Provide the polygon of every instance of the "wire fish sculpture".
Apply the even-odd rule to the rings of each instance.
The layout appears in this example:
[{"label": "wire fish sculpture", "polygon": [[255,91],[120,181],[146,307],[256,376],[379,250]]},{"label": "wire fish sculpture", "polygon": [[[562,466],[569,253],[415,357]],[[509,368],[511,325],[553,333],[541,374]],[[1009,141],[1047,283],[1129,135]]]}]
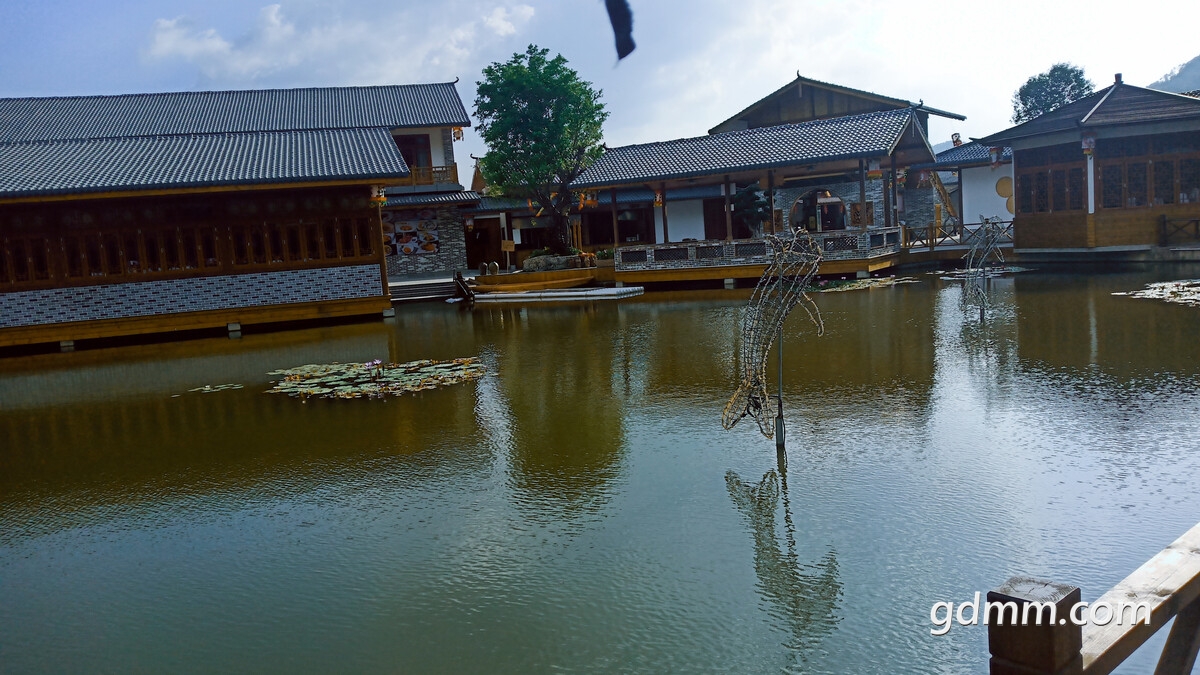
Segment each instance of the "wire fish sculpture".
[{"label": "wire fish sculpture", "polygon": [[823,334],[824,327],[818,307],[805,292],[817,270],[822,258],[820,249],[805,229],[797,228],[788,240],[772,234],[765,237],[771,260],[752,295],[742,321],[742,381],[724,409],[722,416],[723,428],[730,429],[748,415],[754,418],[762,434],[769,439],[774,437],[773,412],[767,404],[770,397],[767,391],[766,367],[768,354],[788,314],[798,305],[802,307],[816,327],[818,336]]},{"label": "wire fish sculpture", "polygon": [[966,269],[964,279],[964,299],[969,303],[979,305],[982,320],[988,300],[986,282],[987,278],[987,266],[991,261],[1003,265],[1005,261],[1000,245],[1002,226],[999,218],[981,217],[981,227],[975,237],[971,247],[964,256]]}]

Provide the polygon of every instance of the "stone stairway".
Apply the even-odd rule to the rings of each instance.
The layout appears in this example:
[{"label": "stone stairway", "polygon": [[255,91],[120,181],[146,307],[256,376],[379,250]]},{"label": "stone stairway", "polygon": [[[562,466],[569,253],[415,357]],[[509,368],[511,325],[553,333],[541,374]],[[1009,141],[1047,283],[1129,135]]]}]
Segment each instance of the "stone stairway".
[{"label": "stone stairway", "polygon": [[438,301],[455,296],[455,285],[453,279],[449,278],[412,281],[394,282],[388,283],[392,304],[427,301]]}]

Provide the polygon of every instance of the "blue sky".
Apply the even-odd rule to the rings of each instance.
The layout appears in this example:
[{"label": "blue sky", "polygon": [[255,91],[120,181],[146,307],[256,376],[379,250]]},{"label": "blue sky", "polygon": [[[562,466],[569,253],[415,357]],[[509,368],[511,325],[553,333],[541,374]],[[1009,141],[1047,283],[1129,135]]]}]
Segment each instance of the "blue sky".
[{"label": "blue sky", "polygon": [[[1025,79],[1059,61],[1075,62],[1102,88],[1120,71],[1128,82],[1145,86],[1200,52],[1193,30],[1200,17],[1195,1],[1144,1],[1137,4],[1032,1],[915,3],[854,0],[632,0],[638,50],[618,65],[602,0],[341,0],[279,0],[80,1],[6,3],[0,28],[0,97],[95,94],[212,89],[379,84],[460,80],[459,89],[470,112],[481,68],[535,43],[565,56],[584,78],[602,89],[611,115],[605,129],[608,144],[619,145],[697,135],[792,79],[797,74],[925,103],[969,116],[967,122],[933,121],[932,141],[948,140],[951,131],[977,137],[1009,127],[1012,93]],[[461,162],[484,148],[470,131],[457,149]]]}]

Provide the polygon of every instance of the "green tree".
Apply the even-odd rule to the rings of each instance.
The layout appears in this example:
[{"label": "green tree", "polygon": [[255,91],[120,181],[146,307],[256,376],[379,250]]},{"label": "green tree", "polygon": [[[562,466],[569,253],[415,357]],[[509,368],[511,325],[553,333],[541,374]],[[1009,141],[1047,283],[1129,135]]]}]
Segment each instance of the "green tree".
[{"label": "green tree", "polygon": [[752,237],[762,237],[763,223],[771,221],[772,216],[768,194],[760,191],[756,183],[739,188],[731,198],[731,219],[735,227],[741,226],[747,229]]},{"label": "green tree", "polygon": [[553,240],[549,248],[564,254],[568,246],[568,215],[575,200],[570,185],[584,169],[602,154],[602,126],[608,115],[600,99],[602,93],[580,78],[561,55],[548,59],[549,50],[530,45],[524,53],[517,53],[508,61],[487,66],[478,85],[475,109],[478,131],[489,150],[480,163],[481,172],[491,188],[506,196],[532,200],[552,221]]},{"label": "green tree", "polygon": [[1029,78],[1014,94],[1012,101],[1014,111],[1012,121],[1019,124],[1093,93],[1095,85],[1086,78],[1083,69],[1068,63],[1059,63],[1054,65],[1047,71]]}]

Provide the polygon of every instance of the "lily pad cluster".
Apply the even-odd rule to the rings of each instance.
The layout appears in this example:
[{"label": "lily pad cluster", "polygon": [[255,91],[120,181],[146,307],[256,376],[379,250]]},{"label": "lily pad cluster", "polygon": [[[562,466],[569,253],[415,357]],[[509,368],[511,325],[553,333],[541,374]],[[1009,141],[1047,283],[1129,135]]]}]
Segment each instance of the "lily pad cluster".
[{"label": "lily pad cluster", "polygon": [[243,384],[230,383],[225,384],[215,385],[206,385],[186,390],[190,393],[211,393],[229,390],[238,390],[243,388]]},{"label": "lily pad cluster", "polygon": [[340,363],[307,365],[294,368],[273,371],[267,374],[282,376],[267,393],[281,393],[297,398],[323,398],[338,399],[381,398],[428,390],[478,379],[485,373],[477,357],[470,357],[443,361],[425,360],[402,363],[384,363],[380,360],[363,363]]},{"label": "lily pad cluster", "polygon": [[884,278],[877,278],[857,279],[852,281],[838,282],[831,282],[826,285],[821,283],[815,290],[822,292],[838,292],[889,287],[902,284],[916,283],[920,281],[913,277],[888,277]]},{"label": "lily pad cluster", "polygon": [[1161,300],[1168,302],[1196,307],[1200,307],[1200,279],[1151,283],[1144,289],[1139,291],[1125,292],[1116,292],[1112,295]]}]

